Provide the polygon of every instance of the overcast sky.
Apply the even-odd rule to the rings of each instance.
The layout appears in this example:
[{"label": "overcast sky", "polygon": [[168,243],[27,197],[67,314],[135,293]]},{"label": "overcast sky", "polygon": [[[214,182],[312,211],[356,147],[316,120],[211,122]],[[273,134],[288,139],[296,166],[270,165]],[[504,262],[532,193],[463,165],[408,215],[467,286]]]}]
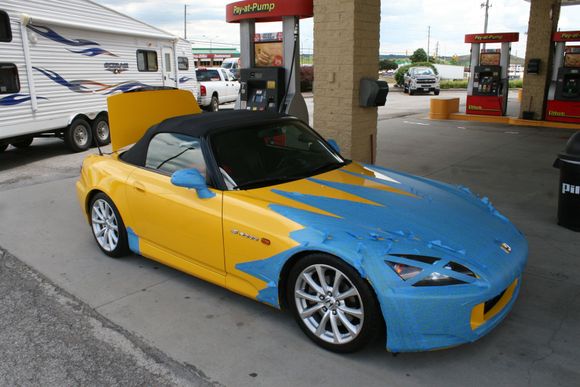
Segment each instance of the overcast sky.
[{"label": "overcast sky", "polygon": [[[481,7],[482,0],[382,0],[381,15],[381,53],[391,53],[404,54],[420,47],[427,48],[427,29],[431,25],[431,52],[433,55],[439,41],[439,55],[468,54],[469,46],[463,43],[465,34],[483,32],[484,11]],[[207,47],[211,44],[215,47],[220,47],[226,44],[239,44],[239,28],[237,24],[229,24],[225,22],[225,5],[234,0],[189,0],[95,0],[95,1],[177,35],[183,36],[184,4],[188,4],[188,38],[194,42],[194,47]],[[520,32],[520,42],[512,45],[512,53],[522,57],[525,52],[526,29],[529,16],[529,3],[523,0],[491,0],[488,32]],[[580,6],[562,7],[559,28],[563,30],[579,29]],[[301,38],[304,52],[312,52],[312,18],[301,21]],[[281,23],[258,24],[257,32],[276,32],[281,30]]]}]

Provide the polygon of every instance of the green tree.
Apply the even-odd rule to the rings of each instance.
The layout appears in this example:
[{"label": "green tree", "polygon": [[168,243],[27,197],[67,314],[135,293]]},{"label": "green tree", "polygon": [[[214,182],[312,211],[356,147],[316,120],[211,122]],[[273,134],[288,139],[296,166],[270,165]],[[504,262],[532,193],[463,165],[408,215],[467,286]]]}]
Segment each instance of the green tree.
[{"label": "green tree", "polygon": [[453,65],[458,65],[459,63],[459,58],[456,54],[452,56],[450,60],[450,64]]},{"label": "green tree", "polygon": [[428,62],[428,58],[427,54],[424,49],[420,48],[416,50],[415,50],[413,54],[411,55],[409,59],[410,59],[412,63],[424,62]]},{"label": "green tree", "polygon": [[398,64],[395,62],[391,60],[387,59],[383,60],[382,59],[379,63],[379,66],[380,70],[395,70],[398,68]]}]

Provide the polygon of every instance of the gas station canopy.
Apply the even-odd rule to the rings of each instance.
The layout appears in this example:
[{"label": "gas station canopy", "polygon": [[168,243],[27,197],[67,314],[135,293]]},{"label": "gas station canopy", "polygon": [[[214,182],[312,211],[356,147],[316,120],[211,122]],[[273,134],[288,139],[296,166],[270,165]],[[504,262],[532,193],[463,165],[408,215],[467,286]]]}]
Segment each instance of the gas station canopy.
[{"label": "gas station canopy", "polygon": [[[578,5],[580,4],[580,0],[561,0],[561,5],[563,6]],[[524,1],[530,2],[530,0],[526,0]]]},{"label": "gas station canopy", "polygon": [[309,18],[313,16],[313,0],[278,1],[264,0],[240,1],[226,5],[226,20],[228,23],[239,22],[243,20],[254,19],[260,22],[269,22],[282,21],[284,17],[288,17]]}]

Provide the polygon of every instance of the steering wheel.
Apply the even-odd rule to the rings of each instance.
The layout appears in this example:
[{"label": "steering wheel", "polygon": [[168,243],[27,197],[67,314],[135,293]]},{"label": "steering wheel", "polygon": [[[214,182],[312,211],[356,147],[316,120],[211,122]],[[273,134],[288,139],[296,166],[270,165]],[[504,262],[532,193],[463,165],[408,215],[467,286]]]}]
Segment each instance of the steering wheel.
[{"label": "steering wheel", "polygon": [[306,169],[310,166],[309,165],[306,161],[302,159],[289,156],[282,158],[278,163],[275,168],[276,171],[287,171],[287,170],[299,168],[300,169]]}]

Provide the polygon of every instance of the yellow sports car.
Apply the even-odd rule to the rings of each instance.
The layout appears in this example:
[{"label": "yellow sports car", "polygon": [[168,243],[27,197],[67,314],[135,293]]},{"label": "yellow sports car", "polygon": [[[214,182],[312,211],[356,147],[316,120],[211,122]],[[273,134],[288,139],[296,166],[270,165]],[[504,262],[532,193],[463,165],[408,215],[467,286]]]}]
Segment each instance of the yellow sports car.
[{"label": "yellow sports car", "polygon": [[443,348],[477,340],[498,324],[507,314],[516,300],[527,255],[527,239],[484,198],[479,198],[466,189],[342,158],[335,143],[326,141],[300,120],[281,114],[240,111],[200,114],[194,99],[181,92],[164,90],[123,94],[109,98],[113,154],[86,157],[77,186],[79,200],[100,250],[116,258],[133,252],[275,307],[289,309],[304,332],[320,346],[340,353],[360,349],[386,327],[386,347],[393,352],[414,351]]}]

